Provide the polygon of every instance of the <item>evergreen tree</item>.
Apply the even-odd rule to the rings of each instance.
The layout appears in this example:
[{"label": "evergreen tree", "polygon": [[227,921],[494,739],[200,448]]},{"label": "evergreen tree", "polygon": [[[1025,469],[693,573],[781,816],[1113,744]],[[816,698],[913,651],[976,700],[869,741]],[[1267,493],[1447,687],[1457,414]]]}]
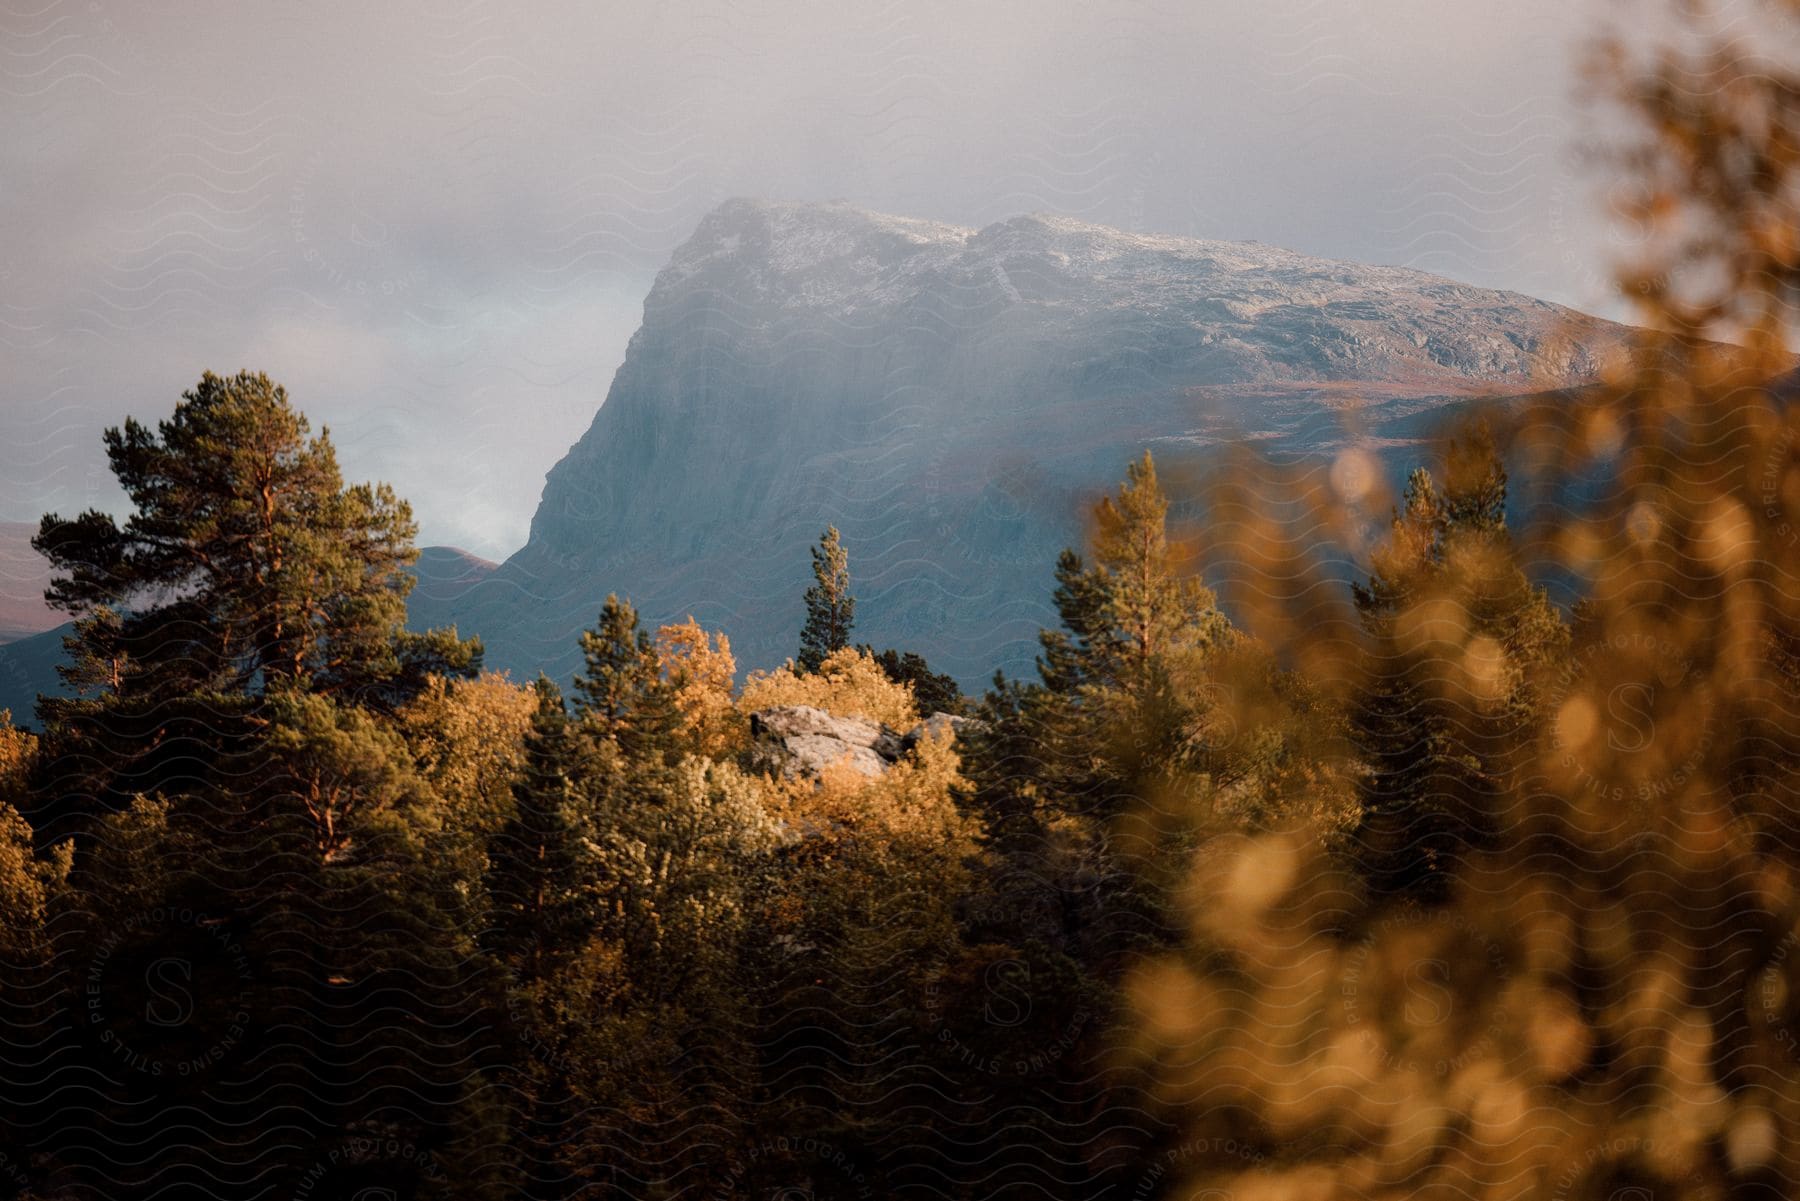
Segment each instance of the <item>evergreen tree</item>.
[{"label": "evergreen tree", "polygon": [[1183,570],[1167,535],[1167,504],[1149,452],[1128,469],[1117,497],[1105,497],[1096,507],[1092,566],[1070,548],[1058,558],[1054,599],[1062,627],[1040,633],[1039,685],[1026,688],[1001,707],[1026,724],[1041,748],[1034,774],[1044,797],[1061,810],[1097,818],[1112,812],[1153,774],[1163,775],[1187,763],[1191,729],[1201,718],[1206,696],[1177,686],[1178,676],[1231,640],[1230,627],[1203,582]]},{"label": "evergreen tree", "polygon": [[486,945],[521,979],[538,980],[581,944],[590,922],[587,863],[575,817],[578,757],[560,691],[546,676],[536,683],[537,706],[525,744],[525,764],[513,788],[514,813],[491,843],[485,880],[491,915]]},{"label": "evergreen tree", "polygon": [[802,632],[797,664],[804,672],[816,671],[831,654],[848,646],[854,620],[855,598],[851,595],[847,555],[836,526],[827,529],[811,552],[815,582],[805,593],[807,616]]},{"label": "evergreen tree", "polygon": [[430,674],[467,674],[479,667],[480,645],[446,630],[416,635],[403,627],[415,528],[409,508],[385,485],[343,486],[328,433],[312,436],[306,420],[267,376],[245,372],[227,379],[207,372],[155,432],[133,420],[104,434],[109,463],[133,508],[124,525],[94,509],[71,519],[46,514],[33,544],[59,573],[45,595],[51,604],[77,615],[65,678],[84,692],[75,698],[42,698],[39,708],[53,751],[44,762],[62,783],[43,790],[56,795],[98,793],[115,806],[132,793],[180,785],[229,752],[229,742],[258,727],[256,701],[277,692],[309,692],[388,711],[419,689]]},{"label": "evergreen tree", "polygon": [[1168,501],[1159,484],[1152,455],[1147,449],[1139,461],[1130,465],[1116,498],[1108,495],[1096,506],[1092,553],[1099,572],[1093,596],[1077,589],[1068,595],[1088,636],[1089,669],[1117,687],[1148,687],[1154,662],[1183,650],[1207,646],[1224,634],[1225,623],[1210,592],[1196,576],[1185,572],[1167,538]]},{"label": "evergreen tree", "polygon": [[[1412,472],[1387,543],[1376,553],[1370,579],[1352,590],[1367,638],[1364,673],[1351,712],[1351,731],[1368,769],[1363,788],[1362,852],[1383,887],[1435,889],[1450,856],[1491,836],[1514,780],[1514,759],[1535,737],[1542,699],[1537,690],[1543,667],[1568,650],[1568,632],[1542,589],[1533,587],[1516,563],[1505,519],[1507,477],[1487,427],[1478,426],[1449,443],[1444,490],[1423,467]],[[1466,672],[1445,671],[1446,662],[1473,664]],[[1420,616],[1435,613],[1444,619],[1435,623]]]},{"label": "evergreen tree", "polygon": [[[1207,766],[1195,760],[1193,732],[1211,706],[1207,693],[1184,684],[1234,637],[1205,585],[1188,573],[1167,536],[1168,504],[1149,455],[1130,465],[1119,493],[1095,506],[1091,564],[1071,548],[1060,555],[1055,570],[1060,628],[1042,632],[1037,683],[997,680],[979,712],[983,724],[966,736],[964,803],[980,824],[977,888],[963,906],[962,957],[977,1001],[992,986],[992,967],[1018,971],[1004,989],[1032,1019],[1036,1038],[1068,1042],[1065,1052],[1009,1077],[996,1108],[967,1118],[1012,1173],[1075,1173],[1090,1190],[1097,1170],[1092,1162],[1045,1163],[1037,1153],[1038,1139],[998,1128],[997,1113],[1029,1113],[1046,1124],[1118,1121],[1144,1103],[1127,1085],[1096,1089],[1092,1056],[1118,1002],[1117,981],[1132,961],[1175,938],[1161,884],[1145,870],[1144,858],[1163,849],[1120,839],[1120,822],[1154,786]],[[986,1031],[998,1055],[1013,1030]]]},{"label": "evergreen tree", "polygon": [[595,789],[585,842],[593,860],[598,902],[592,940],[573,969],[561,975],[553,1002],[571,1017],[565,1029],[568,1071],[578,1102],[568,1140],[557,1152],[591,1183],[581,1196],[634,1198],[653,1195],[689,1195],[688,1184],[716,1170],[718,1143],[735,1144],[761,1089],[744,1054],[758,1043],[758,1031],[746,1027],[744,1009],[750,982],[734,975],[745,937],[744,904],[780,834],[760,803],[758,783],[732,766],[690,757],[668,769],[630,763],[624,786]]},{"label": "evergreen tree", "polygon": [[[109,463],[135,510],[123,526],[94,509],[71,520],[47,514],[33,543],[61,573],[46,594],[52,605],[83,615],[108,607],[126,614],[116,628],[142,648],[119,681],[134,691],[246,691],[289,684],[366,701],[430,668],[464,669],[473,657],[473,646],[408,634],[403,629],[416,527],[409,506],[384,485],[343,486],[328,432],[312,438],[307,420],[267,376],[245,372],[227,379],[207,373],[155,433],[132,419],[104,434]],[[117,659],[109,637],[94,647],[102,661]]]},{"label": "evergreen tree", "polygon": [[933,672],[925,659],[915,652],[902,652],[892,648],[876,653],[871,646],[864,645],[858,649],[873,659],[891,681],[912,688],[918,713],[927,717],[938,712],[963,714],[967,703],[954,677],[947,674]]},{"label": "evergreen tree", "polygon": [[610,594],[606,599],[596,628],[582,633],[580,640],[586,671],[576,677],[577,711],[600,741],[614,747],[629,761],[640,763],[658,761],[672,765],[682,754],[684,725],[674,686],[666,677],[654,642],[630,603]]}]

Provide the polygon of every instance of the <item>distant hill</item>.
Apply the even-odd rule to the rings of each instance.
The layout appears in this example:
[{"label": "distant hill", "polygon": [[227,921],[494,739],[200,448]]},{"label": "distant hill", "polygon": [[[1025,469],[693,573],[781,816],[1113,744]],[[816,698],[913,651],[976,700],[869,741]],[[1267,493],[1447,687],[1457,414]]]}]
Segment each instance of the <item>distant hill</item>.
[{"label": "distant hill", "polygon": [[409,599],[409,625],[416,630],[451,624],[454,619],[450,615],[457,604],[470,589],[490,576],[499,565],[455,547],[432,546],[422,548],[413,570],[417,581]]},{"label": "distant hill", "polygon": [[1417,271],[1320,260],[1263,245],[1132,234],[1058,217],[1023,216],[978,230],[867,212],[853,207],[732,200],[708,215],[654,283],[638,330],[590,429],[549,474],[527,545],[440,613],[485,638],[492,666],[565,675],[577,665],[576,637],[610,591],[631,597],[651,623],[692,615],[729,633],[741,666],[768,667],[795,652],[811,543],[828,523],[839,527],[852,557],[859,640],[917,650],[973,687],[998,668],[1029,671],[1039,627],[1053,623],[1051,569],[1060,547],[1081,542],[1084,507],[1146,446],[1166,462],[1248,438],[1271,450],[1327,454],[1361,437],[1399,472],[1445,409],[1474,397],[1520,395],[1589,384],[1629,340],[1628,329],[1518,294],[1475,288]]},{"label": "distant hill", "polygon": [[0,646],[0,710],[9,710],[13,724],[36,729],[35,706],[39,693],[57,693],[63,689],[56,668],[66,661],[61,639],[69,632],[70,623]]},{"label": "distant hill", "polygon": [[0,522],[0,645],[51,629],[65,621],[67,616],[44,604],[44,592],[50,581],[50,565],[30,544],[38,528],[35,523]]}]

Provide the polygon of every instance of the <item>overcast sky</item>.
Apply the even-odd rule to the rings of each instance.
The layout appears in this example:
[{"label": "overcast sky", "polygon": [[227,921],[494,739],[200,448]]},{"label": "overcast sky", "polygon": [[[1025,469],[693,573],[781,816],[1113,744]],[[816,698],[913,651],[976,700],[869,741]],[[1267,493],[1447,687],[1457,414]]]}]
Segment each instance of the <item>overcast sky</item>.
[{"label": "overcast sky", "polygon": [[203,370],[266,369],[336,441],[350,477],[388,479],[415,503],[424,542],[450,542],[499,559],[522,543],[546,471],[585,428],[603,399],[654,274],[704,211],[729,195],[836,200],[978,226],[1025,211],[1058,212],[1132,229],[1262,241],[1321,255],[1406,265],[1606,311],[1606,248],[1594,236],[1592,182],[1580,166],[1571,59],[1601,13],[1559,0],[1188,0],[984,0],[503,3],[499,0],[332,2],[0,0],[0,520],[116,503],[98,435],[127,414],[160,419]]}]

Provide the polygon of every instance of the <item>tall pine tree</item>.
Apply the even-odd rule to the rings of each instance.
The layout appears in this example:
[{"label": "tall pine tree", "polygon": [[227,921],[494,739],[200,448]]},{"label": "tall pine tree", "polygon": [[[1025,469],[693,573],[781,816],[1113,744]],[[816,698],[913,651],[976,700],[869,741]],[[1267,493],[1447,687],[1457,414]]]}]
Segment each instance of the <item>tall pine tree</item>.
[{"label": "tall pine tree", "polygon": [[580,639],[586,670],[576,677],[577,711],[601,742],[612,745],[628,761],[643,764],[658,761],[673,765],[683,752],[683,720],[674,685],[667,679],[653,639],[630,602],[608,594],[595,629],[583,632]]},{"label": "tall pine tree", "polygon": [[39,702],[52,750],[44,760],[61,784],[42,790],[54,796],[100,795],[104,806],[121,804],[132,795],[198,779],[229,750],[229,740],[265,723],[254,715],[261,698],[276,692],[309,693],[387,712],[418,690],[430,674],[470,674],[479,667],[480,642],[459,640],[452,629],[418,635],[403,628],[416,529],[409,507],[385,485],[344,485],[327,432],[312,436],[307,420],[266,375],[243,372],[230,378],[207,373],[154,431],[134,420],[104,433],[108,461],[132,508],[124,523],[93,509],[73,518],[45,515],[34,544],[58,573],[45,597],[77,617],[65,677],[82,693]]},{"label": "tall pine tree", "polygon": [[490,844],[485,879],[491,915],[487,946],[520,980],[540,979],[583,942],[592,918],[585,868],[588,863],[576,815],[578,755],[560,690],[545,676],[536,682],[537,706],[525,744],[525,765],[513,788],[514,813]]},{"label": "tall pine tree", "polygon": [[811,552],[815,582],[805,593],[807,616],[802,632],[797,664],[803,671],[815,672],[831,654],[848,646],[854,621],[855,599],[851,594],[847,555],[835,525],[827,529]]},{"label": "tall pine tree", "polygon": [[1436,890],[1451,857],[1486,840],[1505,816],[1501,811],[1516,775],[1516,760],[1536,735],[1543,699],[1538,693],[1544,666],[1568,650],[1569,633],[1542,589],[1533,586],[1517,564],[1505,518],[1507,476],[1487,426],[1476,426],[1449,443],[1443,489],[1423,467],[1412,472],[1386,544],[1376,553],[1370,579],[1353,590],[1367,639],[1362,682],[1351,709],[1351,731],[1368,769],[1362,788],[1364,816],[1358,837],[1369,868],[1384,888]]}]

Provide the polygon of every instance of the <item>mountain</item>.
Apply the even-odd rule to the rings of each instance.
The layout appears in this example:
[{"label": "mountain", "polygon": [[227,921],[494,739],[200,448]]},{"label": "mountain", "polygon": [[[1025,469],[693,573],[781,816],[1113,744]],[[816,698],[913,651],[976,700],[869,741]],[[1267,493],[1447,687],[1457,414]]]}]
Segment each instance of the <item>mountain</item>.
[{"label": "mountain", "polygon": [[56,668],[67,661],[61,639],[72,630],[72,623],[65,623],[50,630],[27,636],[0,646],[0,711],[9,711],[11,724],[36,729],[35,705],[39,693],[61,693],[63,689]]},{"label": "mountain", "polygon": [[51,576],[49,564],[30,544],[38,529],[35,523],[0,522],[0,645],[54,628],[66,620],[66,616],[44,604],[44,593]]},{"label": "mountain", "polygon": [[1081,542],[1084,507],[1146,445],[1169,459],[1249,437],[1274,450],[1327,452],[1361,436],[1403,465],[1432,413],[1475,396],[1523,394],[1590,382],[1627,341],[1628,329],[1518,294],[1479,289],[1416,271],[1321,260],[1263,245],[1132,234],[1058,217],[1023,216],[978,230],[877,214],[841,204],[776,204],[732,199],[707,215],[655,282],[623,363],[590,429],[549,473],[526,547],[431,616],[485,636],[492,666],[564,674],[576,665],[575,639],[609,591],[629,596],[652,623],[692,615],[729,633],[742,666],[771,666],[795,652],[811,544],[828,523],[840,527],[852,560],[859,640],[917,650],[970,685],[1030,666],[1038,627],[1053,623],[1051,569],[1059,548]]},{"label": "mountain", "polygon": [[492,575],[499,565],[459,548],[443,546],[429,546],[420,549],[419,556],[412,569],[416,582],[408,600],[409,624],[420,630],[447,624],[452,620],[448,615],[468,591]]}]

